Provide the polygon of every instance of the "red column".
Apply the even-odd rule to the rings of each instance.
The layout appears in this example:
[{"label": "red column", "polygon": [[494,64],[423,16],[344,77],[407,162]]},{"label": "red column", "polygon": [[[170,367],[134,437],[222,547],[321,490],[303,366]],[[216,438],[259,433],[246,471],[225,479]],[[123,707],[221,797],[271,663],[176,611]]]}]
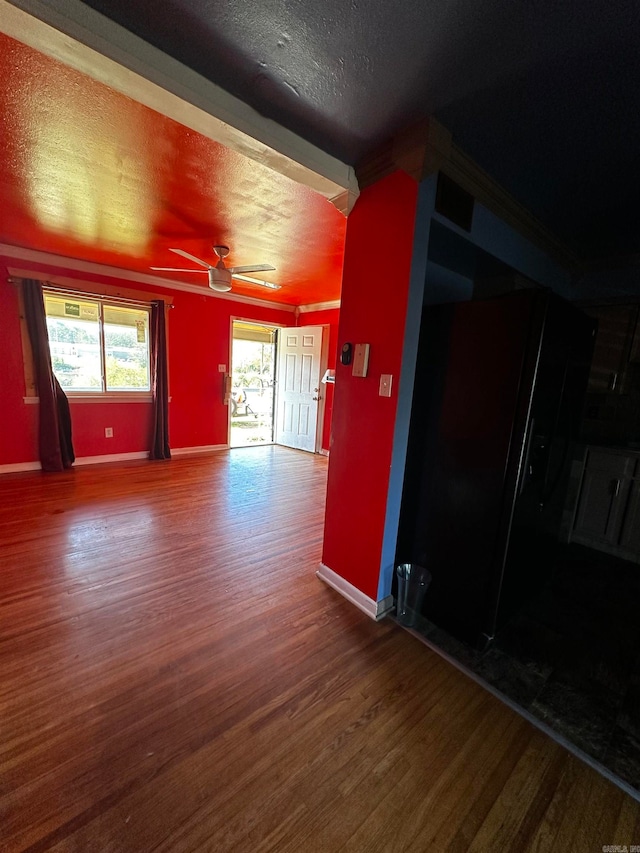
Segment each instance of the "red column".
[{"label": "red column", "polygon": [[[419,184],[404,172],[397,171],[363,190],[347,223],[338,344],[338,354],[345,342],[371,344],[367,378],[357,378],[352,375],[352,365],[337,364],[333,414],[333,439],[330,454],[323,555],[323,565],[374,602],[377,596],[396,411],[398,385],[402,355]],[[380,374],[393,374],[392,398],[379,396]]]}]

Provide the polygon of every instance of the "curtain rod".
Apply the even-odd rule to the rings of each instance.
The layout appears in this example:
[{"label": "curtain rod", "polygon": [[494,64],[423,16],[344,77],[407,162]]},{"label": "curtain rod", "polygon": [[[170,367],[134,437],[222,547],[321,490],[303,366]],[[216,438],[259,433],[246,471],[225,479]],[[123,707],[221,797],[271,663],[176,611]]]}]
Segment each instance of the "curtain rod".
[{"label": "curtain rod", "polygon": [[[38,279],[43,286],[47,289],[56,292],[84,298],[115,301],[140,306],[147,306],[153,302],[159,300],[151,299],[147,302],[140,300],[136,300],[125,297],[102,294],[97,294],[81,290],[77,290]],[[23,278],[8,277],[7,282],[14,285],[22,284]],[[167,309],[173,309],[175,305],[165,302]]]}]

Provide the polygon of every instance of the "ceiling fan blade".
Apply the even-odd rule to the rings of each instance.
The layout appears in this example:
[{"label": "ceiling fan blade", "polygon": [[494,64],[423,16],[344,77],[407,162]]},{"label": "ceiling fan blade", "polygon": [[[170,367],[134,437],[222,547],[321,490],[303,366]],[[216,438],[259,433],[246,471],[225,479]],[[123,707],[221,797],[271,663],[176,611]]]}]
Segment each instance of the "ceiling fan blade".
[{"label": "ceiling fan blade", "polygon": [[156,267],[153,266],[149,268],[156,271],[186,272],[193,273],[207,273],[209,270],[191,269],[176,268]]},{"label": "ceiling fan blade", "polygon": [[183,250],[175,248],[170,248],[170,252],[171,251],[191,260],[207,269],[211,268],[211,265],[194,256]]},{"label": "ceiling fan blade", "polygon": [[267,281],[250,277],[245,275],[239,274],[232,274],[232,278],[265,287],[273,290],[280,289],[281,286]]},{"label": "ceiling fan blade", "polygon": [[275,270],[275,267],[267,264],[260,265],[256,265],[240,266],[230,267],[226,268],[233,274],[238,273],[245,273],[263,271]]}]

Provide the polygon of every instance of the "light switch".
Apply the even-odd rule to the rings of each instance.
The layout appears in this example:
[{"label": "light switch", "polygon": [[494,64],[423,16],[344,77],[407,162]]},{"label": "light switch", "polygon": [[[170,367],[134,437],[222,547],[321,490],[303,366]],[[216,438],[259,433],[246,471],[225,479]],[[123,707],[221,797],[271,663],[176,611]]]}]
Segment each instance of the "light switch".
[{"label": "light switch", "polygon": [[355,344],[353,355],[353,364],[352,375],[355,377],[366,377],[367,373],[369,356],[369,344]]},{"label": "light switch", "polygon": [[222,373],[225,373],[226,371],[226,364],[218,364],[218,371]]},{"label": "light switch", "polygon": [[393,376],[390,374],[382,374],[380,377],[379,392],[379,396],[384,397],[391,397],[392,382]]}]

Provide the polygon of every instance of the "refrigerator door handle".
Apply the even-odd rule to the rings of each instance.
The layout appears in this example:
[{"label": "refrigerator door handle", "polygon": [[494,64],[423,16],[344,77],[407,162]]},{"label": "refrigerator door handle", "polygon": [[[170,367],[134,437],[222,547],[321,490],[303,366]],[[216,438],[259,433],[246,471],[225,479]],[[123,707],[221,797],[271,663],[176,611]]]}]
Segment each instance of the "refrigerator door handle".
[{"label": "refrigerator door handle", "polygon": [[525,445],[525,453],[522,467],[520,475],[520,482],[518,492],[518,494],[522,494],[523,490],[534,473],[531,458],[531,454],[535,423],[535,419],[530,417],[528,428],[528,432]]}]

